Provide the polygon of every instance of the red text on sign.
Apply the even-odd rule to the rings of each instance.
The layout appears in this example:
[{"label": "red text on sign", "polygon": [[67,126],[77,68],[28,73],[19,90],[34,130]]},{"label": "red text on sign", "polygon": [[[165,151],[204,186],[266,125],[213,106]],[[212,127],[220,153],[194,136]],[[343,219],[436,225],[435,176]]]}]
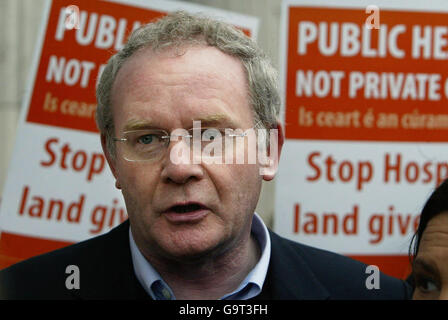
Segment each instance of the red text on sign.
[{"label": "red text on sign", "polygon": [[49,167],[55,165],[59,166],[63,170],[73,170],[77,172],[87,171],[86,180],[91,181],[94,175],[98,175],[102,173],[105,167],[105,158],[103,154],[94,152],[89,154],[83,150],[72,151],[69,143],[65,143],[60,147],[58,138],[49,138],[45,144],[45,149],[50,159],[40,161],[40,164],[45,167]]},{"label": "red text on sign", "polygon": [[375,236],[368,241],[372,244],[377,244],[382,241],[385,235],[399,234],[403,236],[416,231],[418,227],[420,216],[418,215],[414,216],[410,214],[403,214],[396,212],[394,207],[392,204],[388,209],[389,212],[387,214],[381,213],[374,213],[370,216],[368,224],[368,229],[370,234]]},{"label": "red text on sign", "polygon": [[320,152],[312,152],[307,158],[309,166],[313,169],[313,174],[306,177],[307,181],[316,181],[323,177],[328,181],[331,182],[339,181],[344,183],[348,183],[355,181],[357,191],[362,190],[364,184],[368,182],[372,179],[374,170],[371,161],[358,161],[356,164],[349,160],[338,161],[331,155],[328,156],[322,161]]},{"label": "red text on sign", "polygon": [[78,200],[76,200],[67,204],[61,199],[57,199],[53,198],[45,200],[42,196],[34,195],[30,195],[30,187],[26,185],[23,189],[19,210],[19,215],[24,215],[35,218],[59,221],[65,221],[69,223],[79,223],[81,218],[83,208],[85,200],[85,195],[81,194]]},{"label": "red text on sign", "polygon": [[354,235],[358,233],[358,206],[354,205],[352,211],[342,216],[335,212],[325,212],[321,214],[318,214],[314,212],[302,212],[301,209],[300,204],[295,204],[294,211],[294,220],[293,229],[294,233],[313,234],[329,234],[338,235],[336,234]]},{"label": "red text on sign", "polygon": [[446,178],[448,177],[448,162],[437,162],[427,161],[423,163],[412,161],[404,161],[401,154],[392,155],[388,153],[385,155],[384,166],[384,182],[387,183],[392,182],[399,183],[403,181],[412,184],[419,182],[426,184],[433,182],[438,185]]},{"label": "red text on sign", "polygon": [[114,227],[117,223],[121,223],[127,219],[127,214],[125,209],[121,207],[117,207],[118,203],[118,199],[113,199],[113,203],[112,206],[102,205],[98,205],[92,210],[91,217],[91,222],[94,228],[88,231],[92,234],[97,234],[103,231],[104,227],[106,222],[109,228]]}]

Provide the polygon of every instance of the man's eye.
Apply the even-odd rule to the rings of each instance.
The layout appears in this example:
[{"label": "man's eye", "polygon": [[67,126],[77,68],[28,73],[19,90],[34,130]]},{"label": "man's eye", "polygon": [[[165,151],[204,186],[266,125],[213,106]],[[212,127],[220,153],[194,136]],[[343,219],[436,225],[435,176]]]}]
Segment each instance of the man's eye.
[{"label": "man's eye", "polygon": [[212,141],[216,139],[221,137],[221,134],[219,130],[215,129],[207,129],[203,132],[202,137],[203,139],[207,141]]},{"label": "man's eye", "polygon": [[417,287],[423,292],[429,293],[430,292],[436,291],[438,290],[438,286],[436,282],[429,278],[428,278],[424,277],[426,278],[417,279]]},{"label": "man's eye", "polygon": [[145,144],[145,145],[153,143],[155,139],[155,136],[151,134],[146,134],[148,135],[144,135],[138,138],[138,143]]}]

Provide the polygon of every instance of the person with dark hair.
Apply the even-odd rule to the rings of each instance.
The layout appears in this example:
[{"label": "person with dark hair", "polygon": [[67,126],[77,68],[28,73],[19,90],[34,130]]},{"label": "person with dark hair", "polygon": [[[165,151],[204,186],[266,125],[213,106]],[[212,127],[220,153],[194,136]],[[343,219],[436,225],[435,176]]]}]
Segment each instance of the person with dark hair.
[{"label": "person with dark hair", "polygon": [[413,300],[448,300],[448,178],[435,189],[425,204],[421,213],[419,225],[410,245],[410,255],[412,262],[412,273],[408,281],[414,286]]}]

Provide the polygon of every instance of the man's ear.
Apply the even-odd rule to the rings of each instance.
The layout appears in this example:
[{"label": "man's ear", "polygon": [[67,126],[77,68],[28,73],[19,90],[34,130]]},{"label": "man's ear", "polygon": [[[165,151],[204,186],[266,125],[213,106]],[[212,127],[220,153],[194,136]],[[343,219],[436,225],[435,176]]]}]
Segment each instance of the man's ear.
[{"label": "man's ear", "polygon": [[101,145],[108,164],[114,177],[115,177],[115,185],[117,189],[121,189],[121,186],[118,180],[115,161],[114,157],[110,154],[109,148],[106,146],[108,145],[106,136],[105,134],[101,134]]},{"label": "man's ear", "polygon": [[265,181],[271,181],[275,176],[278,169],[279,161],[282,148],[284,141],[283,125],[277,120],[276,128],[271,128],[267,134],[269,134],[269,139],[270,143],[267,152],[268,157],[266,163],[262,164],[260,169],[260,173]]}]

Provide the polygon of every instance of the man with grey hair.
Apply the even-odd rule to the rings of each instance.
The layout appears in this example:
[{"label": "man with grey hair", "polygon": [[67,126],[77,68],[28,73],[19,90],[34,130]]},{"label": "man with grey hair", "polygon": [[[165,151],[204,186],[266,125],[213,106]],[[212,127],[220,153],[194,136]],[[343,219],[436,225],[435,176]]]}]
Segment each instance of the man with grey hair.
[{"label": "man with grey hair", "polygon": [[[0,296],[9,298],[88,299],[138,299],[151,298],[157,300],[193,299],[407,299],[409,292],[403,281],[381,274],[380,287],[372,291],[366,284],[366,266],[349,258],[286,240],[269,230],[255,211],[263,180],[272,180],[276,173],[283,140],[276,72],[269,60],[251,39],[229,24],[198,15],[176,12],[136,30],[123,48],[109,60],[97,87],[97,120],[104,152],[118,187],[122,192],[130,219],[104,235],[25,261],[0,272]],[[68,288],[66,269],[70,264],[77,267],[81,276],[78,288]],[[251,151],[269,147],[265,161],[250,162]],[[257,130],[256,137],[264,129],[270,133],[253,147],[254,141],[248,138]],[[243,162],[232,161],[237,155],[242,155]],[[183,161],[176,161],[180,153]],[[219,161],[224,156],[228,162]]]}]

